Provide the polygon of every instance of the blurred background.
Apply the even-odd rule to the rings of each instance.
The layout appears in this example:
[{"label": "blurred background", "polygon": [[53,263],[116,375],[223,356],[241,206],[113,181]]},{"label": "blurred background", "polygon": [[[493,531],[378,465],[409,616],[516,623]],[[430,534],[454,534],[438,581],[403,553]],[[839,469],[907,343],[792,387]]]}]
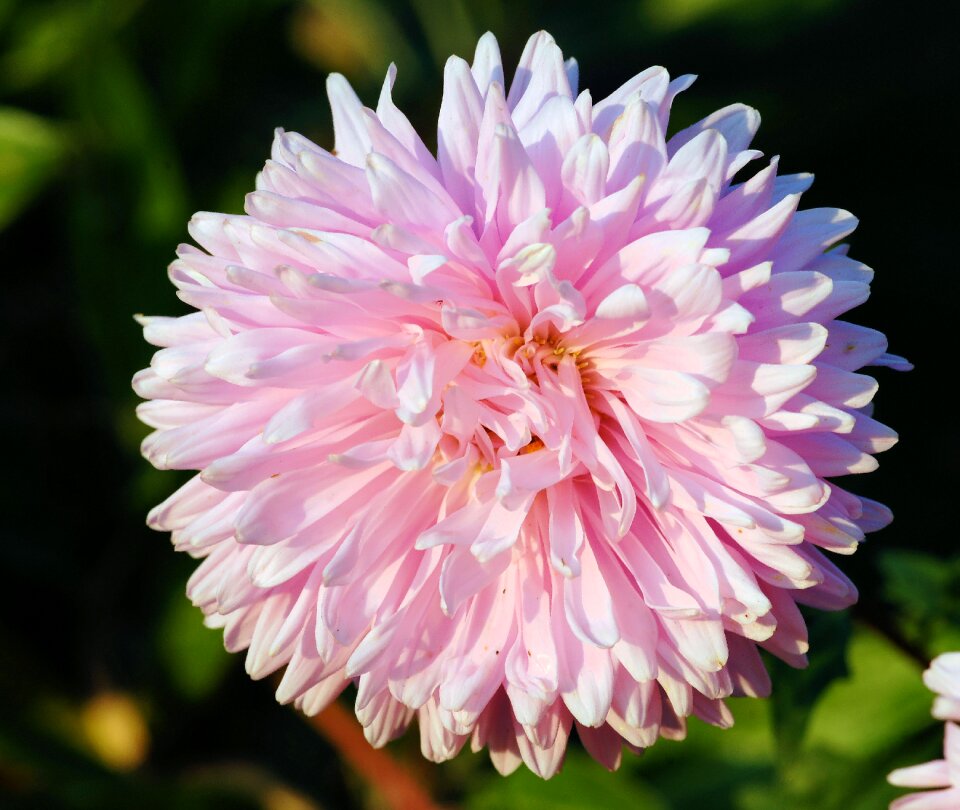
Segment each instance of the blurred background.
[{"label": "blurred background", "polygon": [[[0,537],[0,805],[6,808],[428,808],[600,808],[758,810],[773,808],[875,810],[898,793],[883,782],[889,769],[937,757],[942,735],[919,675],[929,657],[960,646],[960,559],[952,516],[957,446],[947,349],[956,348],[956,148],[946,119],[957,95],[955,35],[938,3],[853,0],[607,0],[587,4],[552,0],[0,0],[0,256],[5,277],[0,296],[0,427],[6,448]],[[363,99],[373,105],[389,61],[400,68],[394,96],[429,143],[434,137],[444,59],[452,52],[470,58],[478,35],[494,30],[510,67],[528,35],[546,28],[581,65],[581,81],[598,99],[650,63],[702,77],[675,105],[677,127],[735,100],[757,106],[764,116],[757,147],[782,157],[784,171],[814,171],[818,179],[803,204],[846,206],[862,219],[851,253],[877,270],[873,297],[852,318],[889,333],[892,350],[915,361],[916,371],[902,376],[881,369],[877,416],[901,432],[901,442],[855,490],[892,505],[897,521],[840,564],[861,587],[862,602],[848,615],[812,615],[811,667],[800,673],[775,665],[773,699],[731,702],[738,725],[725,733],[693,721],[688,742],[662,742],[611,776],[573,744],[563,773],[547,784],[522,771],[503,780],[483,756],[466,753],[442,767],[422,762],[415,731],[375,756],[336,709],[316,728],[292,710],[275,705],[270,682],[252,683],[182,595],[193,562],[144,526],[145,513],[184,480],[152,469],[137,454],[145,429],[135,420],[130,378],[151,356],[131,315],[183,312],[164,272],[194,210],[239,212],[279,125],[331,146],[332,132],[322,84],[329,71],[345,72]]]}]

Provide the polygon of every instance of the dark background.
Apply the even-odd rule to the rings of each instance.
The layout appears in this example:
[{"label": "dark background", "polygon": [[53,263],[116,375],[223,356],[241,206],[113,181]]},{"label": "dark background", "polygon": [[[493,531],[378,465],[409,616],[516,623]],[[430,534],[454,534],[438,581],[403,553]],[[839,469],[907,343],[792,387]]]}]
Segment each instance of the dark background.
[{"label": "dark background", "polygon": [[0,561],[0,806],[17,808],[392,808],[397,800],[292,709],[275,706],[270,683],[252,683],[181,594],[194,563],[144,526],[144,513],[184,479],[150,469],[137,452],[142,436],[129,379],[151,356],[131,315],[182,312],[164,272],[194,210],[238,210],[269,150],[273,126],[297,130],[327,146],[333,141],[322,81],[332,69],[345,73],[366,103],[374,104],[388,62],[399,64],[395,97],[429,143],[434,140],[443,62],[450,52],[470,58],[478,35],[493,29],[510,70],[529,34],[544,27],[581,66],[581,82],[597,100],[650,63],[702,77],[677,103],[675,121],[684,125],[733,100],[752,104],[764,115],[757,147],[782,157],[782,170],[817,173],[803,206],[837,205],[861,217],[850,253],[876,269],[873,296],[851,318],[888,333],[892,350],[917,364],[907,376],[881,370],[876,416],[899,430],[902,443],[881,458],[881,470],[853,483],[854,490],[890,504],[897,520],[841,565],[861,587],[862,600],[849,616],[812,616],[812,668],[799,674],[776,666],[772,701],[732,701],[738,727],[724,733],[695,724],[686,743],[664,742],[611,776],[573,747],[564,773],[546,785],[525,772],[502,780],[482,757],[467,753],[442,767],[420,762],[415,732],[387,750],[440,804],[473,808],[609,807],[712,808],[881,808],[897,793],[882,781],[888,769],[936,757],[942,728],[932,721],[919,673],[930,656],[960,646],[960,562],[954,529],[956,436],[956,128],[948,123],[957,98],[955,29],[946,3],[813,0],[647,0],[583,3],[522,0],[334,0],[0,0],[0,361],[3,474]]}]

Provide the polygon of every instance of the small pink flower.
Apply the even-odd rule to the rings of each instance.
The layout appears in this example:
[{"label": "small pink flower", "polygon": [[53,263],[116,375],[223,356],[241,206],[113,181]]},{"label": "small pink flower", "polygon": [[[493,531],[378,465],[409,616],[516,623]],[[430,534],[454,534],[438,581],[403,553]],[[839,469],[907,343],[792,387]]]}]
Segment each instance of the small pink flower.
[{"label": "small pink flower", "polygon": [[960,721],[960,652],[944,653],[934,659],[923,675],[924,682],[929,689],[937,693],[933,707],[933,716],[938,719]]},{"label": "small pink flower", "polygon": [[960,726],[948,721],[945,728],[944,758],[919,765],[896,770],[889,774],[888,780],[891,784],[902,787],[923,788],[941,788],[937,790],[916,793],[901,797],[890,804],[890,810],[957,810],[960,806]]},{"label": "small pink flower", "polygon": [[162,348],[135,380],[142,420],[156,428],[142,448],[155,466],[201,472],[150,514],[150,526],[171,532],[175,547],[202,559],[187,592],[257,679],[286,666],[276,697],[315,714],[355,682],[357,716],[374,746],[396,737],[417,717],[425,757],[448,760],[468,741],[506,774],[523,762],[545,778],[558,770],[572,730],[604,766],[617,768],[623,744],[640,751],[661,736],[680,738],[691,713],[722,727],[732,723],[725,696],[766,694],[770,686],[757,646],[797,666],[804,666],[808,638],[797,603],[838,610],[855,601],[856,589],[822,551],[847,554],[891,517],[886,508],[825,481],[829,477],[870,471],[896,435],[868,415],[877,383],[856,371],[867,364],[906,368],[880,333],[838,319],[867,298],[873,272],[833,245],[857,226],[853,215],[834,208],[796,210],[811,175],[778,175],[776,157],[743,183],[733,179],[761,154],[748,146],[760,122],[756,110],[735,103],[668,137],[671,103],[694,79],[650,67],[602,101],[577,90],[577,68],[545,32],[530,38],[507,94],[497,41],[484,35],[471,65],[453,56],[446,65],[436,158],[392,101],[392,66],[375,111],[364,108],[342,76],[329,77],[337,149],[332,152],[282,130],[241,216],[198,213],[189,228],[200,248],[183,245],[169,271],[181,299],[198,311],[180,318],[143,318],[146,339]]}]

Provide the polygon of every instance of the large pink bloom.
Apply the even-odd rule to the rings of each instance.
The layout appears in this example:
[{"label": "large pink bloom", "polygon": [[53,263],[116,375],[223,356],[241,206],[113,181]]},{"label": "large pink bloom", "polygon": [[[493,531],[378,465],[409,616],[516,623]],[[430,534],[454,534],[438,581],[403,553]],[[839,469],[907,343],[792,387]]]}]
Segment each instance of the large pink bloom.
[{"label": "large pink bloom", "polygon": [[298,135],[280,131],[243,216],[198,213],[189,230],[202,249],[182,245],[169,273],[181,299],[199,311],[180,318],[144,318],[146,339],[162,348],[135,381],[142,419],[156,429],[142,448],[155,466],[202,472],[150,514],[150,526],[173,533],[174,546],[204,560],[187,586],[189,594],[257,679],[287,665],[276,697],[317,713],[353,680],[357,715],[374,746],[398,736],[417,715],[425,757],[450,759],[469,739],[507,773],[522,761],[543,777],[559,768],[572,726],[594,757],[614,769],[623,743],[640,750],[661,736],[682,737],[689,714],[725,727],[733,721],[722,699],[732,694],[763,695],[770,688],[757,645],[800,667],[805,663],[806,633],[797,603],[835,610],[855,601],[854,586],[819,550],[850,554],[864,535],[890,521],[887,509],[825,482],[825,477],[870,471],[896,435],[867,414],[877,384],[855,370],[865,365],[905,366],[878,332],[835,319],[867,298],[872,271],[831,245],[854,230],[856,219],[838,209],[796,210],[810,175],[777,176],[776,158],[742,184],[731,179],[760,153],[748,148],[760,116],[735,104],[666,139],[671,102],[694,80],[651,67],[599,102],[577,89],[576,68],[542,32],[528,42],[507,96],[497,41],[484,35],[472,66],[455,56],[447,62],[435,158],[391,99],[392,67],[375,112],[363,107],[341,75],[329,79],[337,148],[330,153]]}]

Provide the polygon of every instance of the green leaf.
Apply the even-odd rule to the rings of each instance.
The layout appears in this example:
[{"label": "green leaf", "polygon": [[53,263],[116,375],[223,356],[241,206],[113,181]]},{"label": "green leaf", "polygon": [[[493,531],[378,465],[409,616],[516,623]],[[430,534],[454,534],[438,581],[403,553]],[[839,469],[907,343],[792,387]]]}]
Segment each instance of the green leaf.
[{"label": "green leaf", "polygon": [[768,23],[791,15],[800,17],[811,16],[830,4],[834,0],[807,0],[803,3],[794,3],[789,0],[643,0],[640,6],[643,19],[664,32],[695,26],[719,18],[731,19],[741,26],[752,23]]},{"label": "green leaf", "polygon": [[176,593],[165,611],[158,634],[159,655],[170,679],[182,696],[192,700],[200,699],[211,693],[220,682],[233,660],[223,647],[222,633],[205,627],[202,622],[202,615],[181,593]]},{"label": "green leaf", "polygon": [[811,714],[805,748],[820,748],[866,762],[901,745],[913,735],[931,724],[932,695],[924,686],[921,679],[922,665],[909,657],[878,633],[867,628],[861,628],[854,636],[849,648],[849,677],[834,682],[818,701]]},{"label": "green leaf", "polygon": [[687,739],[677,742],[661,739],[638,760],[628,759],[625,766],[667,800],[667,806],[674,810],[700,810],[704,805],[704,797],[709,796],[710,810],[740,810],[740,793],[750,785],[771,783],[775,778],[774,756],[775,744],[771,733],[770,701],[750,698],[731,698],[727,702],[735,719],[735,725],[729,729],[720,729],[693,718],[689,719]]},{"label": "green leaf", "polygon": [[476,25],[472,19],[470,10],[464,0],[447,0],[443,14],[437,14],[434,3],[429,0],[413,0],[412,5],[425,34],[436,65],[441,68],[450,53],[470,53],[482,30],[478,30]]},{"label": "green leaf", "polygon": [[64,141],[55,125],[45,119],[21,110],[7,107],[0,107],[0,230],[10,223],[44,186],[56,170],[64,151]]},{"label": "green leaf", "polygon": [[111,195],[119,191],[136,202],[131,212],[137,235],[143,240],[158,241],[172,239],[181,233],[188,214],[186,183],[158,102],[132,58],[113,44],[105,44],[77,76],[74,102],[84,137],[101,160],[112,160],[123,166],[125,186],[118,184],[110,189]]},{"label": "green leaf", "polygon": [[507,778],[483,779],[468,794],[465,806],[471,810],[573,810],[590,810],[594,808],[629,807],[633,810],[667,810],[670,806],[651,789],[636,781],[628,779],[625,770],[612,776],[578,748],[570,748],[561,772],[548,781],[540,779],[523,766]]},{"label": "green leaf", "polygon": [[806,669],[798,670],[776,659],[771,660],[769,668],[773,684],[772,699],[772,710],[778,753],[782,761],[789,761],[795,757],[804,737],[814,704],[831,683],[847,674],[846,650],[851,634],[850,618],[847,613],[825,613],[815,612],[806,616],[810,644],[809,665]]},{"label": "green leaf", "polygon": [[125,23],[140,4],[142,0],[85,0],[79,3],[70,0],[49,4],[27,4],[23,12],[14,20],[11,49],[0,59],[0,82],[5,90],[23,90],[52,77],[63,74],[68,65],[107,33],[118,28]]},{"label": "green leaf", "polygon": [[960,558],[947,560],[922,553],[888,548],[879,557],[878,564],[884,579],[883,596],[895,609],[897,627],[907,641],[917,648],[925,651],[930,659],[940,653],[960,647]]}]

